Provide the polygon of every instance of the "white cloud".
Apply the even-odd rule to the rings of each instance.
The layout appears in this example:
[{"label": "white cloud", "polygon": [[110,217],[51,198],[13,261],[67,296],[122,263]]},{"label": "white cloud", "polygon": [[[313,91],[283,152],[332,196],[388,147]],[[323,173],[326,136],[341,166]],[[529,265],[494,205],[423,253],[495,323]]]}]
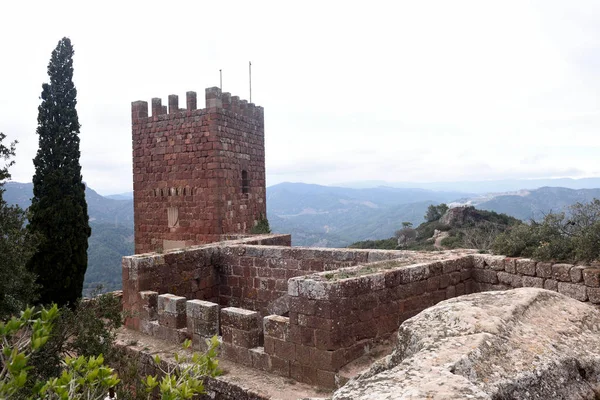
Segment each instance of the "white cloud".
[{"label": "white cloud", "polygon": [[37,142],[35,133],[38,99],[50,54],[60,37],[70,35],[75,47],[75,80],[78,90],[83,174],[85,182],[102,193],[122,192],[131,189],[130,101],[196,92],[218,84],[218,69],[224,69],[224,89],[247,99],[247,61],[253,61],[253,101],[265,107],[268,184],[294,179],[324,184],[362,179],[428,181],[599,174],[596,149],[600,148],[600,82],[598,75],[600,60],[600,7],[596,1],[437,1],[384,1],[222,2],[106,1],[94,4],[73,1],[37,2],[9,2],[0,6],[0,34],[4,58],[0,66],[0,131],[20,141],[13,179],[30,182]]}]

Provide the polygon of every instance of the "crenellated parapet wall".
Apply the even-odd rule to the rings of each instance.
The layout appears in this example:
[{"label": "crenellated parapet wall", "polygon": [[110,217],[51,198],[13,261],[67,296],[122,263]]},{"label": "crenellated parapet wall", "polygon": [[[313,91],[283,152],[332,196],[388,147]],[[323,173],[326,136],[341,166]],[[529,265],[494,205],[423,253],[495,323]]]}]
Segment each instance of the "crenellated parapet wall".
[{"label": "crenellated parapet wall", "polygon": [[[366,354],[377,344],[388,340],[402,322],[441,301],[465,294],[522,287],[538,287],[559,292],[583,302],[600,305],[600,268],[478,254],[474,251],[421,252],[344,249],[289,248],[289,235],[265,235],[252,238],[245,238],[166,253],[124,258],[124,276],[132,278],[124,292],[125,304],[133,314],[127,325],[148,335],[175,343],[190,337],[196,347],[202,349],[206,339],[216,334],[222,338],[221,357],[242,365],[322,387],[334,387],[341,382],[340,369]],[[196,276],[194,283],[187,279]]]},{"label": "crenellated parapet wall", "polygon": [[[168,95],[168,106],[162,104],[162,98],[157,97],[152,99],[150,104],[146,101],[136,101],[132,102],[132,123],[135,125],[158,121],[174,120],[180,118],[192,116],[201,116],[213,112],[224,113],[231,117],[246,120],[250,119],[255,120],[257,126],[264,126],[264,108],[242,99],[238,96],[233,96],[228,92],[223,92],[217,87],[205,88],[205,108],[197,108],[197,94],[194,90],[186,92],[186,108],[179,108],[179,96],[175,94]],[[255,132],[260,135],[261,131],[258,130]]]}]

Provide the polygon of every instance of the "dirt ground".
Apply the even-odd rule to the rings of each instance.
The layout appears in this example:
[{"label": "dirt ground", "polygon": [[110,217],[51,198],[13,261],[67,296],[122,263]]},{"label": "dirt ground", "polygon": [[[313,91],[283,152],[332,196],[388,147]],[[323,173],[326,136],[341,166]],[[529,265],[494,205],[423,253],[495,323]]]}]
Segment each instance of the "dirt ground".
[{"label": "dirt ground", "polygon": [[[251,391],[273,400],[294,400],[310,398],[321,399],[329,398],[333,392],[298,382],[290,378],[286,378],[250,368],[225,360],[219,359],[219,367],[223,370],[223,374],[217,378]],[[117,342],[122,345],[154,355],[158,354],[163,359],[172,358],[173,352],[182,351],[179,346],[156,339],[122,327],[118,334]]]}]

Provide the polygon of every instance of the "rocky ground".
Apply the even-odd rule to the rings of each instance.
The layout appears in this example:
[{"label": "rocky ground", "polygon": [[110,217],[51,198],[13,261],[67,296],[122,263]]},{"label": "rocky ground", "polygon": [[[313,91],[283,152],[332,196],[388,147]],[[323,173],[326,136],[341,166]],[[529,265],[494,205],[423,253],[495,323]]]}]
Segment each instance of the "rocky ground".
[{"label": "rocky ground", "polygon": [[333,400],[434,399],[600,399],[600,312],[595,307],[543,289],[523,288],[509,291],[479,293],[460,297],[445,301],[404,322],[398,333],[398,343],[393,353],[375,364],[366,373],[351,381],[333,394]]}]

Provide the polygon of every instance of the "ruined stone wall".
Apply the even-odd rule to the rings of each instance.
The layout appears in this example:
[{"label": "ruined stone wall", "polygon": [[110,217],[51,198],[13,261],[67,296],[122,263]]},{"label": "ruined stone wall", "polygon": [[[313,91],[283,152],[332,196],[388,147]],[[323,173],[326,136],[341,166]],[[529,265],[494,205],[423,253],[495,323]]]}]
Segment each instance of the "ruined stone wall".
[{"label": "ruined stone wall", "polygon": [[534,287],[555,291],[583,302],[589,302],[593,304],[600,304],[600,268],[562,263],[539,262],[531,259],[511,258],[503,256],[479,255],[473,255],[473,266],[474,292],[497,290],[503,290],[522,287]]},{"label": "ruined stone wall", "polygon": [[[139,293],[145,291],[154,291],[158,293],[169,293],[188,298],[213,301],[218,302],[221,282],[220,271],[223,250],[218,243],[187,248],[183,250],[176,250],[164,253],[142,254],[123,258],[122,273],[122,282],[124,303],[124,308],[130,315],[126,322],[127,326],[139,330],[139,313],[142,312]],[[256,235],[242,239],[224,242],[230,245],[242,244],[251,245],[270,245],[291,246],[291,235]]]},{"label": "ruined stone wall", "polygon": [[223,248],[221,261],[222,265],[219,271],[221,285],[219,295],[220,305],[246,308],[257,311],[263,316],[274,314],[283,315],[289,311],[288,290],[288,279],[318,272],[327,271],[379,260],[399,258],[406,256],[404,252],[394,251],[360,250],[265,246],[257,246],[240,245]]},{"label": "ruined stone wall", "polygon": [[176,343],[188,337],[201,348],[204,339],[216,334],[222,336],[221,357],[237,363],[314,385],[333,388],[339,381],[339,369],[368,352],[374,345],[389,338],[403,321],[443,300],[469,293],[524,287],[541,287],[563,293],[580,301],[600,304],[600,268],[539,262],[531,260],[477,254],[467,251],[423,253],[419,252],[341,249],[291,248],[288,235],[266,235],[201,246],[160,255],[133,256],[124,258],[124,280],[125,305],[137,313],[127,325],[150,336]]},{"label": "ruined stone wall", "polygon": [[261,216],[266,216],[264,142],[264,114],[263,109],[215,88],[208,88],[206,92],[206,109],[196,109],[196,92],[187,92],[186,109],[179,109],[177,95],[170,95],[168,111],[159,98],[152,99],[152,112],[149,116],[147,101],[132,102],[132,121],[135,245],[136,254],[218,241],[221,234],[248,233]]}]

